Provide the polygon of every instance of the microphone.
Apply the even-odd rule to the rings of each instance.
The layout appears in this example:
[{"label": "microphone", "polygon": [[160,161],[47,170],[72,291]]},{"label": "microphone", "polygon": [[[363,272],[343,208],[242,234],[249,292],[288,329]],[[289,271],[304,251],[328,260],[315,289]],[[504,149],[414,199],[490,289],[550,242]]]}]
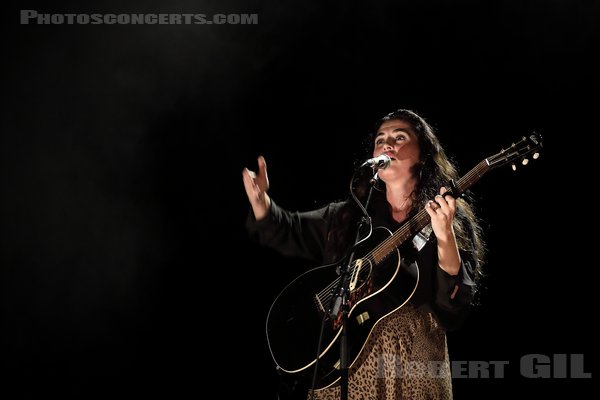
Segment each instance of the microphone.
[{"label": "microphone", "polygon": [[374,169],[386,169],[390,164],[392,160],[391,157],[386,154],[382,154],[378,156],[373,158],[369,159],[360,166],[363,167],[368,165]]}]

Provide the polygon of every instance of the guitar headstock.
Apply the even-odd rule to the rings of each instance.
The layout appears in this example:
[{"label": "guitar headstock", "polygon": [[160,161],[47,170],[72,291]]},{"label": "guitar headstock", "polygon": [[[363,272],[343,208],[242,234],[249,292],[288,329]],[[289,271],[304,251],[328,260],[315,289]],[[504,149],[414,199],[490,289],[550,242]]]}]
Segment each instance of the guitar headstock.
[{"label": "guitar headstock", "polygon": [[539,158],[540,153],[542,146],[542,136],[534,131],[531,135],[522,137],[520,141],[514,143],[509,147],[490,157],[486,158],[486,161],[490,169],[509,164],[512,164],[512,169],[516,170],[517,161],[523,165],[527,165],[530,161],[529,157],[531,154],[531,159],[535,160]]}]

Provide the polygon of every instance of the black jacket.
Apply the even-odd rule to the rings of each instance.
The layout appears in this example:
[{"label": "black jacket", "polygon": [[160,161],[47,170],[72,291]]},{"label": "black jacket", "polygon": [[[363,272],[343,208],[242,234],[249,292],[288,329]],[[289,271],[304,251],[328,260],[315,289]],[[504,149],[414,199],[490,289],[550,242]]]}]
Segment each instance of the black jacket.
[{"label": "black jacket", "polygon": [[[336,254],[335,243],[331,240],[330,233],[339,221],[338,214],[345,203],[335,202],[316,210],[305,212],[291,212],[283,209],[272,201],[270,213],[263,219],[256,221],[251,212],[247,222],[247,227],[252,237],[262,245],[270,247],[287,256],[304,258],[323,264],[329,264],[338,261],[333,255]],[[414,306],[432,312],[446,330],[456,329],[465,318],[474,294],[475,286],[472,276],[475,266],[475,262],[471,254],[461,251],[462,266],[458,275],[452,277],[438,266],[436,237],[432,234],[426,245],[418,253],[410,240],[401,246],[402,261],[405,266],[416,262],[419,269],[419,284],[410,301]],[[381,212],[373,217],[373,226],[385,226],[393,232],[401,226],[389,216]],[[458,290],[454,298],[449,298],[457,285]]]}]

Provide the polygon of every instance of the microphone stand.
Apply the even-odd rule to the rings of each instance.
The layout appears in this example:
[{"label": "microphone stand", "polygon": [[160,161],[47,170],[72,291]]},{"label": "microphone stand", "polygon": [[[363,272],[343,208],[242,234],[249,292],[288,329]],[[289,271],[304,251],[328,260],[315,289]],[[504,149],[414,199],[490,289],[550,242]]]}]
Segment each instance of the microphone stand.
[{"label": "microphone stand", "polygon": [[[355,256],[356,246],[359,243],[361,230],[371,221],[369,215],[363,215],[358,224],[354,243],[346,264],[340,274],[340,281],[336,290],[336,294],[332,299],[331,306],[329,312],[330,317],[335,320],[341,308],[342,326],[340,341],[340,400],[348,400],[348,328],[349,298],[349,287],[351,268]],[[367,199],[364,205],[364,210],[368,209],[374,187],[378,179],[378,175],[376,172],[374,176],[370,181],[371,186],[368,193]]]}]

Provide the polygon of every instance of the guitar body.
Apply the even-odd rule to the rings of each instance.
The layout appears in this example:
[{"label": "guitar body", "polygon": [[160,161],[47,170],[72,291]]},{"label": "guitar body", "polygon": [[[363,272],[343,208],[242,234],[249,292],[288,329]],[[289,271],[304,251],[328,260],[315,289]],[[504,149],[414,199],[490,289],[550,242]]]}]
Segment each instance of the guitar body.
[{"label": "guitar body", "polygon": [[[339,279],[337,272],[342,264],[331,264],[307,271],[288,284],[276,298],[269,311],[266,324],[266,331],[269,348],[272,356],[279,369],[288,374],[297,375],[301,379],[313,375],[319,334],[324,316],[331,307],[331,299],[337,288]],[[414,293],[418,284],[419,272],[414,262],[410,267],[401,263],[400,253],[397,249],[381,263],[375,263],[370,255],[375,247],[393,234],[385,228],[375,228],[370,238],[361,244],[357,249],[350,279],[350,311],[348,317],[348,359],[351,364],[358,358],[371,332],[377,323],[390,313],[404,305]],[[326,317],[317,374],[317,390],[330,386],[339,381],[339,338],[341,334],[341,319],[339,314],[337,318]]]}]

